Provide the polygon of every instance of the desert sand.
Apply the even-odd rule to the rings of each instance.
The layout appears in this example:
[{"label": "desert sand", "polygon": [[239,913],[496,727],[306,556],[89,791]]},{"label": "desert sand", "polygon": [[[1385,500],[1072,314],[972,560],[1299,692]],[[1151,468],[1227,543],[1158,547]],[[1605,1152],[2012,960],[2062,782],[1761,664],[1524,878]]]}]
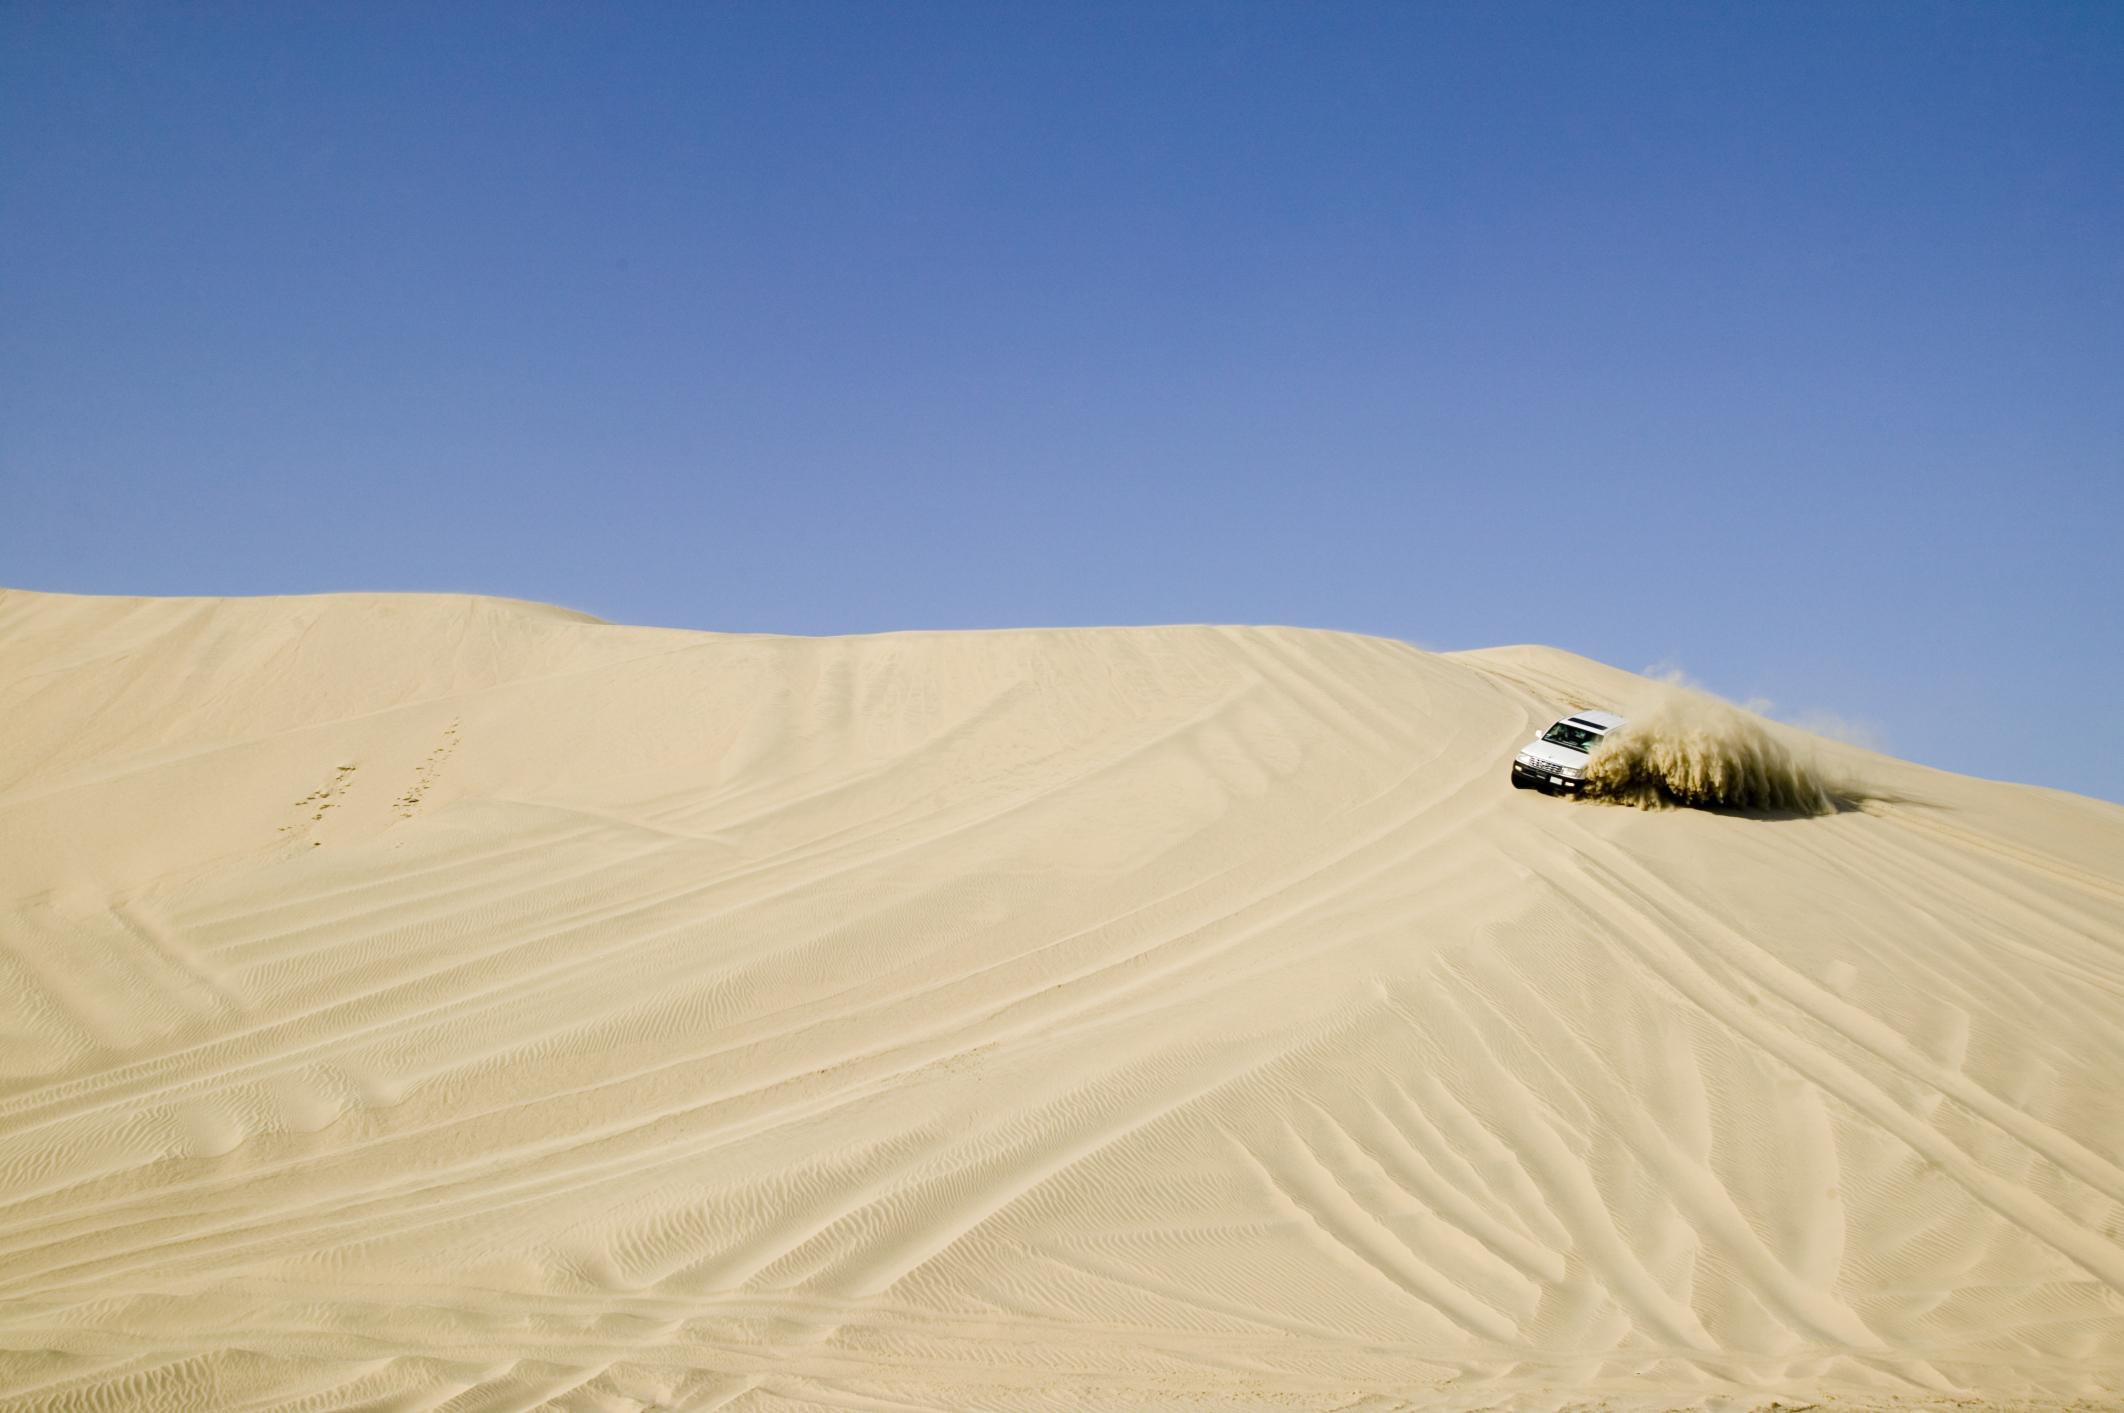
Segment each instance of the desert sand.
[{"label": "desert sand", "polygon": [[344,1410],[1372,1410],[2113,1408],[2124,1404],[2124,808],[2049,790],[1962,778],[1787,732],[1848,797],[1821,816],[1606,807],[1510,789],[1511,755],[1564,707],[1625,708],[1644,679],[1548,648],[1433,655],[1400,642],[1285,628],[1174,627],[793,638],[620,627],[533,603],[437,595],[150,601],[0,593],[0,1067],[0,1404],[9,1409],[232,1413]]}]

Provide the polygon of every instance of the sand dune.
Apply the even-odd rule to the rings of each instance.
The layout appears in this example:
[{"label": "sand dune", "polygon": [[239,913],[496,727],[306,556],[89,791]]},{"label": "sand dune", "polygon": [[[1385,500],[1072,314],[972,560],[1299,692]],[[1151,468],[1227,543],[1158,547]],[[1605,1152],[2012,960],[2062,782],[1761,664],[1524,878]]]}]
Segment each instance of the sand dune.
[{"label": "sand dune", "polygon": [[0,966],[0,1404],[31,1410],[1000,1410],[2118,1407],[2124,1392],[2124,809],[2056,792],[1970,780],[1795,736],[1866,803],[1813,818],[1605,808],[1511,790],[1507,760],[1559,706],[1620,706],[1643,679],[1545,648],[1434,655],[1394,642],[1305,630],[1195,627],[796,639],[616,627],[537,604],[448,597],[124,600],[0,594]]}]

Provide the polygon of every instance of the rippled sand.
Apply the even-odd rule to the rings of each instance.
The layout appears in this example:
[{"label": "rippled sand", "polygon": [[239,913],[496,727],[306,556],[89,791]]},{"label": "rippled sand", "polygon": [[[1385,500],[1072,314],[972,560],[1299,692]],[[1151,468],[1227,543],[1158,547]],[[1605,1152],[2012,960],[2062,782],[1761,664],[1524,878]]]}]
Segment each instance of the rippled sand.
[{"label": "rippled sand", "polygon": [[1293,629],[1184,627],[799,639],[615,627],[540,605],[449,596],[127,601],[0,593],[0,1405],[43,1410],[699,1410],[1412,1410],[2117,1407],[2124,1391],[2124,808],[2050,791],[1957,778],[1824,741],[1809,746],[1865,804],[1816,817],[1599,808],[1510,789],[1509,758],[1558,708],[1618,705],[1641,680],[1546,648],[1434,655],[1391,641]]}]

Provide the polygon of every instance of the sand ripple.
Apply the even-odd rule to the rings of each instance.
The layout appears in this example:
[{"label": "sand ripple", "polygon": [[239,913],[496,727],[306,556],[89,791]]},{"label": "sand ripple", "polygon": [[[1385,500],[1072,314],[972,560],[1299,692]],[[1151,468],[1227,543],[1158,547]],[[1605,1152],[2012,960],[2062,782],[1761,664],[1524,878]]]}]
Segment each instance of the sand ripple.
[{"label": "sand ripple", "polygon": [[[1825,742],[1807,768],[1868,786],[1870,804],[1817,816],[1788,773],[1782,815],[1591,809],[1510,789],[1507,761],[1558,706],[1615,706],[1637,680],[1547,649],[1436,656],[1393,642],[1301,630],[1181,628],[787,639],[616,628],[534,605],[438,597],[136,602],[0,594],[0,860],[8,1002],[0,1049],[0,1394],[30,1410],[1506,1409],[1843,1407],[2114,1406],[2124,1375],[2124,811],[2065,795],[1948,777]],[[1648,720],[1640,763],[1692,750],[1686,722]],[[1752,745],[1749,791],[1784,769]]]}]

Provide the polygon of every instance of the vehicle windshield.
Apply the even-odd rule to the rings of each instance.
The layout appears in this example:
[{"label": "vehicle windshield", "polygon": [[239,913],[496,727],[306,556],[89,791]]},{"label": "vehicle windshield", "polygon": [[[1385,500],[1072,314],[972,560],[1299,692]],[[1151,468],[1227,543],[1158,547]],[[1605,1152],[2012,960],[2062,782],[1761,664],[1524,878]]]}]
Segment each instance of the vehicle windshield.
[{"label": "vehicle windshield", "polygon": [[1542,740],[1582,752],[1589,753],[1592,746],[1602,738],[1602,733],[1583,728],[1564,722],[1558,722],[1543,735]]}]

